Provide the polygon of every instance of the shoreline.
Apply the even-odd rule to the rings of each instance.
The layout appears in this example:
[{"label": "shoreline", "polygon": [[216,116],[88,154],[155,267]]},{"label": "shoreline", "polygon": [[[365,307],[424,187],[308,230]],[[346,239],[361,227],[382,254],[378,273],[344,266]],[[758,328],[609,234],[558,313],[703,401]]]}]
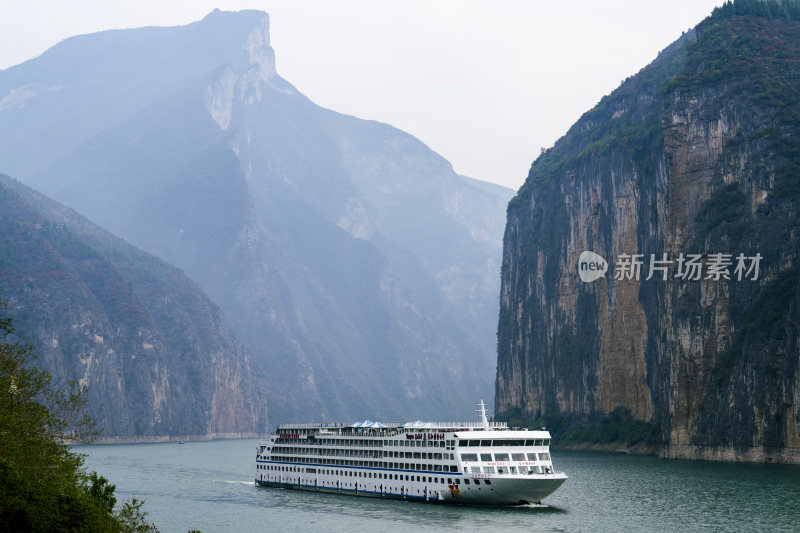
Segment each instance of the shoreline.
[{"label": "shoreline", "polygon": [[91,442],[87,443],[72,443],[69,445],[121,444],[144,444],[155,443],[204,442],[214,440],[257,439],[261,437],[256,433],[221,433],[223,434],[205,435],[193,435],[171,436],[167,435],[153,436],[109,437],[99,437]]},{"label": "shoreline", "polygon": [[632,455],[648,455],[655,456],[661,459],[682,460],[728,463],[773,464],[800,465],[800,447],[783,448],[753,447],[742,449],[737,449],[732,446],[712,446],[672,445],[652,446],[638,445],[628,446],[620,441],[613,443],[579,443],[561,446],[557,444],[552,446],[552,450],[581,451],[591,451]]}]

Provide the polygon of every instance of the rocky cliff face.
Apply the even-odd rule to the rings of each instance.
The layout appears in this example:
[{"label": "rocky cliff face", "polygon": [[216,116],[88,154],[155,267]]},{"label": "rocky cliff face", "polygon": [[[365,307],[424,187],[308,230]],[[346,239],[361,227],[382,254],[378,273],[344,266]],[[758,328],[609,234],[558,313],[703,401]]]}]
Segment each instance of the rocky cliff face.
[{"label": "rocky cliff face", "polygon": [[253,436],[266,429],[264,398],[256,393],[248,355],[225,323],[220,310],[181,271],[131,246],[86,221],[82,217],[5,176],[0,176],[0,285],[3,297],[8,299],[20,338],[32,344],[43,366],[61,382],[73,379],[88,387],[88,413],[102,429],[100,440],[143,441]]},{"label": "rocky cliff face", "polygon": [[[794,16],[771,17],[746,14],[730,5],[717,11],[582,117],[564,137],[535,161],[525,185],[510,203],[504,244],[496,405],[498,413],[516,406],[532,418],[539,414],[571,414],[577,421],[624,406],[638,419],[657,423],[665,444],[662,452],[669,457],[800,462],[800,356],[797,322],[800,299],[798,264],[800,117],[799,24]],[[602,261],[580,261],[583,251],[592,251],[607,261],[607,271],[592,282],[581,278],[602,271]],[[698,276],[692,269],[692,261],[701,263]]]}]

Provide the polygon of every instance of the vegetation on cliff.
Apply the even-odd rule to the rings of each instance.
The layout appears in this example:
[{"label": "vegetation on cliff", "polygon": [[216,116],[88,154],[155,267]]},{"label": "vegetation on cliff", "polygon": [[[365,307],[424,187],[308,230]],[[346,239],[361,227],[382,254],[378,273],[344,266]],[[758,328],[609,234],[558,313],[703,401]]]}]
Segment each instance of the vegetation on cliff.
[{"label": "vegetation on cliff", "polygon": [[158,530],[147,519],[147,513],[142,510],[142,502],[134,498],[116,509],[115,486],[94,472],[88,474],[83,467],[83,457],[71,451],[66,442],[85,442],[95,434],[94,426],[84,411],[86,404],[85,389],[72,382],[65,385],[54,381],[49,372],[36,367],[32,348],[16,340],[14,324],[8,313],[5,300],[0,300],[0,531],[61,531],[153,532]]},{"label": "vegetation on cliff", "polygon": [[139,439],[173,436],[181,438],[255,434],[265,415],[258,399],[246,351],[228,328],[219,308],[179,270],[98,228],[73,211],[0,174],[0,288],[12,304],[18,335],[35,346],[43,368],[62,379],[81,379],[88,387],[88,413],[103,428],[100,438]]},{"label": "vegetation on cliff", "polygon": [[540,415],[532,418],[528,417],[517,407],[511,408],[495,417],[499,420],[506,421],[512,427],[526,427],[530,429],[546,428],[551,433],[553,448],[557,449],[570,448],[601,448],[605,450],[627,450],[634,449],[652,452],[665,443],[661,437],[658,424],[634,419],[629,409],[620,405],[609,413],[595,412],[588,417],[565,413],[553,413]]},{"label": "vegetation on cliff", "polygon": [[[656,425],[666,454],[688,457],[718,457],[797,462],[800,458],[800,372],[798,324],[800,320],[800,31],[800,1],[735,0],[720,7],[587,113],[551,148],[534,160],[526,183],[509,205],[504,254],[498,345],[497,412],[519,408],[521,418],[548,424],[560,439],[598,443],[614,437],[614,426],[625,420],[614,408],[629,408],[634,420]],[[615,256],[633,254],[674,259],[680,254],[728,254],[735,267],[737,254],[760,258],[760,270],[749,279],[701,277],[689,282],[674,275],[645,280],[647,264],[636,282],[615,277]],[[575,265],[581,250],[591,250],[608,259],[610,269],[604,280],[585,284],[576,279]]]}]

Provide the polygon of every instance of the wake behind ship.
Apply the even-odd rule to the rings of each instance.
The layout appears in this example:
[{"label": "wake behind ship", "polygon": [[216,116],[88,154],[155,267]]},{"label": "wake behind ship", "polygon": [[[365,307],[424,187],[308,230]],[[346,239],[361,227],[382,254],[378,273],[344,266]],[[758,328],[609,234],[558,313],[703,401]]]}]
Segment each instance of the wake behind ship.
[{"label": "wake behind ship", "polygon": [[318,423],[302,424],[282,424],[268,439],[260,441],[257,449],[255,481],[257,485],[375,497],[470,504],[513,505],[539,502],[559,488],[567,478],[566,474],[554,471],[549,451],[550,435],[548,431],[510,430],[504,422],[488,422],[485,405],[481,400],[478,411],[482,422],[417,422],[402,424],[384,424],[368,420],[350,425]]}]

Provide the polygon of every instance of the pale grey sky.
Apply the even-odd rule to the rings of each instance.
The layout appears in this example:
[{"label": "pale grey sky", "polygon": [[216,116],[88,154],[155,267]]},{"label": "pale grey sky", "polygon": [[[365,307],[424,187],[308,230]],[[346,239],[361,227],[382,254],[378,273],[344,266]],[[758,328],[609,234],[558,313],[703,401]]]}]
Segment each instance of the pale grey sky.
[{"label": "pale grey sky", "polygon": [[270,13],[272,41],[279,73],[319,105],[344,113],[389,123],[414,135],[450,161],[457,172],[517,189],[523,183],[531,163],[542,147],[549,147],[584,113],[625,79],[651,61],[657,53],[709,14],[722,0],[608,0],[537,1],[529,0],[176,0],[70,0],[0,0],[0,70],[36,56],[66,37],[108,29],[158,25],[179,25],[198,20],[217,7],[224,10],[259,9]]}]

